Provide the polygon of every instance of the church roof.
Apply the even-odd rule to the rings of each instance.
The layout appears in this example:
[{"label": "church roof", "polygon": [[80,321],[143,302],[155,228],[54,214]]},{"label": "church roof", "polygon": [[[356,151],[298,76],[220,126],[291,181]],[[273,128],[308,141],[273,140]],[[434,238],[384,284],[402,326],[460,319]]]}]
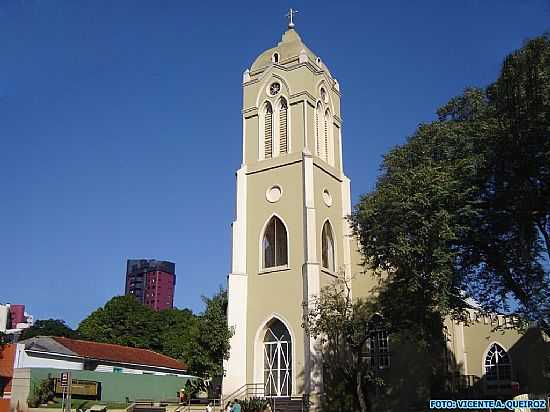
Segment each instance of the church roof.
[{"label": "church roof", "polygon": [[259,55],[251,66],[251,71],[261,70],[273,63],[272,58],[275,52],[279,54],[279,64],[285,64],[291,62],[298,61],[301,54],[305,54],[311,63],[316,64],[320,69],[329,70],[321,61],[320,58],[305,45],[297,31],[293,28],[289,28],[283,35],[281,40],[276,47],[270,48]]}]

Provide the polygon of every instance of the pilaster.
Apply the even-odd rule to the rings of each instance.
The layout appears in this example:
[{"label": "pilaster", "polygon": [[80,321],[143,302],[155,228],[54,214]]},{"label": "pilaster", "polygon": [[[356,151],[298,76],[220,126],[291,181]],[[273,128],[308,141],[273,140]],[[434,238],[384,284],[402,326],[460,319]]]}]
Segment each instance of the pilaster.
[{"label": "pilaster", "polygon": [[[304,317],[308,314],[314,299],[320,295],[320,271],[317,253],[317,243],[316,212],[314,198],[315,194],[314,187],[313,156],[306,147],[302,153],[303,163],[304,216],[304,253],[305,261],[303,267],[303,272],[304,288],[303,292],[304,306]],[[319,341],[304,334],[304,346],[306,351],[305,358],[305,372],[304,370],[306,392],[311,394],[311,400],[315,405],[318,394],[322,393],[321,360],[321,354],[319,350]]]}]

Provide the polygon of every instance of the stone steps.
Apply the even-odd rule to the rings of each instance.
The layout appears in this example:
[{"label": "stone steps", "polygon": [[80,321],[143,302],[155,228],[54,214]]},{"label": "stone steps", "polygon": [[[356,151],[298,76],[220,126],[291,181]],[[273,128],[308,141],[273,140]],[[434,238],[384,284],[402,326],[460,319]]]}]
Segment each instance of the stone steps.
[{"label": "stone steps", "polygon": [[275,398],[274,397],[272,405],[274,405],[273,412],[302,412],[304,411],[303,407],[303,403],[302,399]]}]

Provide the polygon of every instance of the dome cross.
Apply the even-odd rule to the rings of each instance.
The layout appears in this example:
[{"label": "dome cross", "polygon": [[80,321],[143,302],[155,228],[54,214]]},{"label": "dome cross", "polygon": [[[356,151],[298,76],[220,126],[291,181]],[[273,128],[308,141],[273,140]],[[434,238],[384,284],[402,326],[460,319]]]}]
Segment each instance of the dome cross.
[{"label": "dome cross", "polygon": [[293,23],[293,18],[296,13],[298,13],[298,11],[291,8],[290,8],[289,12],[286,14],[286,18],[287,16],[289,20],[288,27],[289,29],[293,29],[295,26],[294,21]]}]

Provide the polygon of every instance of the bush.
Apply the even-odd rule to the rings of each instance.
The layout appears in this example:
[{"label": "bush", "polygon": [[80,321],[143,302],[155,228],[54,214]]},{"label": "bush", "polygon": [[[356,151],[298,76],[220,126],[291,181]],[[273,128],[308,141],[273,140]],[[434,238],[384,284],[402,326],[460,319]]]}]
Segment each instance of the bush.
[{"label": "bush", "polygon": [[34,408],[38,407],[42,404],[46,403],[53,400],[55,396],[54,387],[54,381],[51,379],[43,379],[38,385],[34,385],[32,393],[29,397],[28,402],[29,406]]},{"label": "bush", "polygon": [[269,403],[266,399],[256,398],[250,398],[239,401],[241,408],[241,412],[264,412],[269,404]]}]

